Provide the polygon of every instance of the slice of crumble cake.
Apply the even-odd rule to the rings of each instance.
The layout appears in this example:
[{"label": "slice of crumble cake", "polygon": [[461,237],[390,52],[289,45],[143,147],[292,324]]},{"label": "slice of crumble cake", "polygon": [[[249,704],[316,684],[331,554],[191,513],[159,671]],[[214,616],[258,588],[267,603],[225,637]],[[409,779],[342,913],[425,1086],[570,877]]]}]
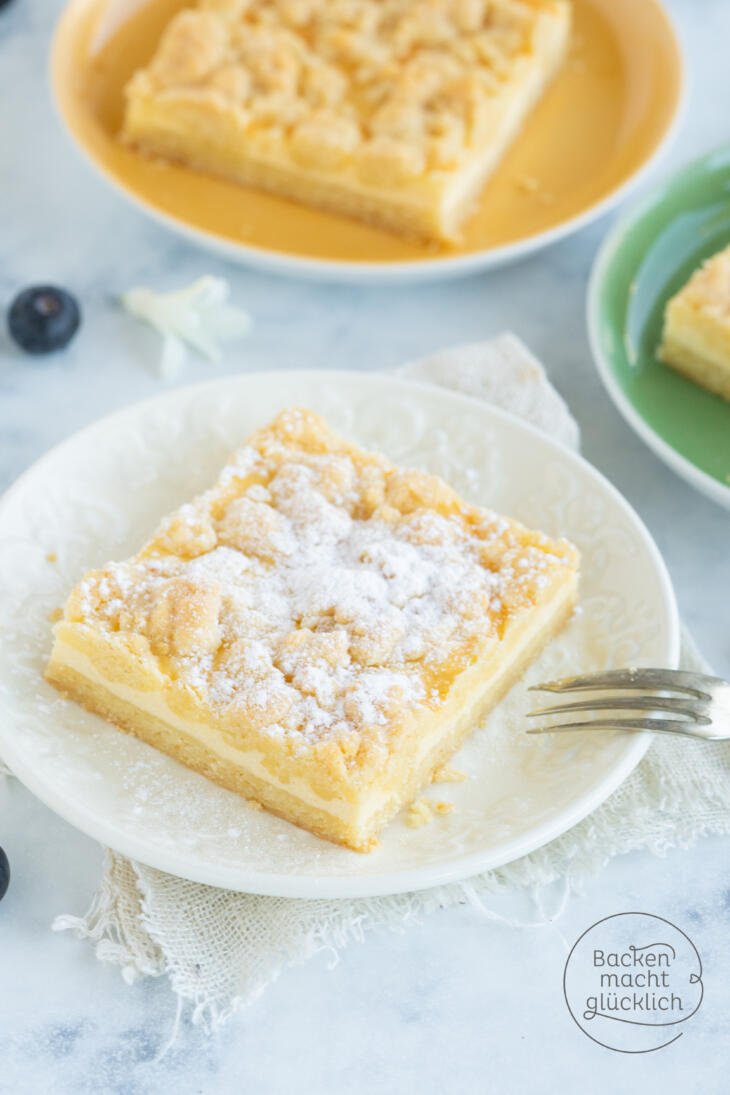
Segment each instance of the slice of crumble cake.
[{"label": "slice of crumble cake", "polygon": [[401,468],[336,436],[319,416],[305,410],[287,410],[234,455],[212,488],[171,515],[135,557],[88,573],[73,590],[58,624],[47,679],[84,706],[213,780],[311,832],[361,851],[372,848],[383,825],[416,796],[572,612],[577,589],[578,555],[574,547],[464,502],[449,486],[433,475]]}]

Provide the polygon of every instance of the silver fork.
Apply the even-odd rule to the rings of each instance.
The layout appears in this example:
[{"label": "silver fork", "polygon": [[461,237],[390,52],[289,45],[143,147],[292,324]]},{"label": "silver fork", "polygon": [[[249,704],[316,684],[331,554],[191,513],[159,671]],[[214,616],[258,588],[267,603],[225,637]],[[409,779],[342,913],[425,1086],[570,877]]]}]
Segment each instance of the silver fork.
[{"label": "silver fork", "polygon": [[[540,691],[569,696],[592,692],[598,693],[593,698],[579,699],[547,706],[529,712],[528,717],[577,716],[576,721],[567,721],[531,728],[526,732],[535,734],[574,731],[605,730],[643,731],[678,734],[709,741],[730,740],[730,684],[719,678],[691,672],[652,668],[640,668],[609,671],[588,675],[565,678],[532,686],[529,691]],[[594,718],[585,717],[596,712],[616,712],[612,717]]]}]

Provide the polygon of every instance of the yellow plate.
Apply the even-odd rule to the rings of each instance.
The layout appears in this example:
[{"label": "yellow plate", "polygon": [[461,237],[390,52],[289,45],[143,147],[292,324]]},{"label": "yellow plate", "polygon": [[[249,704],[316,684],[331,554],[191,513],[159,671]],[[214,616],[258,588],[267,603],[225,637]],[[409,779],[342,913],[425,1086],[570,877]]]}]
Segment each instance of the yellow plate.
[{"label": "yellow plate", "polygon": [[682,60],[676,38],[660,0],[574,0],[575,24],[572,51],[563,68],[487,187],[458,247],[426,246],[176,166],[150,160],[122,147],[116,139],[123,113],[123,87],[134,70],[150,60],[163,27],[175,11],[190,4],[190,0],[72,0],[57,27],[52,59],[53,86],[61,115],[74,139],[103,175],[150,215],[207,246],[253,265],[291,273],[358,280],[431,279],[501,264],[553,241],[599,215],[649,163],[671,131],[682,97]]}]

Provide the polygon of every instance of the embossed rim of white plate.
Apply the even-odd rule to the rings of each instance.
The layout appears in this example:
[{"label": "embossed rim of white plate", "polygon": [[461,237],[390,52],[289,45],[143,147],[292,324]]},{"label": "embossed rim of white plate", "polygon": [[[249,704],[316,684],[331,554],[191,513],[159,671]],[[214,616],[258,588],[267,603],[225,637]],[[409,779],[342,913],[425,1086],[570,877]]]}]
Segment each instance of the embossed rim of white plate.
[{"label": "embossed rim of white plate", "polygon": [[[588,791],[577,797],[551,821],[538,824],[521,836],[435,864],[369,876],[340,877],[270,873],[229,868],[224,864],[197,863],[185,849],[173,852],[118,829],[110,819],[97,815],[76,800],[70,800],[37,773],[24,756],[10,727],[0,722],[1,755],[18,779],[54,812],[87,835],[126,856],[179,877],[232,890],[272,896],[304,898],[342,898],[383,896],[455,882],[503,865],[536,850],[564,833],[598,807],[629,775],[642,758],[650,744],[650,735],[626,736],[623,752]],[[142,412],[168,404],[169,411],[214,388],[242,388],[263,380],[285,386],[288,379],[329,385],[386,386],[408,390],[409,398],[417,400],[419,391],[431,394],[438,390],[439,401],[483,416],[486,430],[492,423],[536,440],[561,461],[572,465],[591,481],[591,486],[619,511],[635,533],[637,546],[645,553],[661,592],[658,616],[664,618],[658,634],[664,651],[663,664],[676,668],[679,658],[680,635],[678,611],[671,581],[657,546],[634,510],[610,482],[580,456],[514,416],[475,399],[428,384],[399,379],[380,373],[366,374],[342,371],[293,370],[268,373],[251,373],[181,388],[128,406],[94,422],[50,450],[22,475],[0,499],[0,519],[8,503],[32,485],[34,478],[45,473],[63,449],[78,448],[133,422]]]},{"label": "embossed rim of white plate", "polygon": [[269,273],[324,283],[340,282],[362,285],[395,284],[412,284],[449,280],[509,265],[533,254],[581,230],[611,211],[640,185],[670,148],[681,126],[687,103],[687,74],[680,39],[671,15],[662,0],[658,0],[676,47],[680,83],[675,110],[664,131],[647,156],[632,174],[593,205],[552,227],[516,242],[450,258],[405,260],[389,262],[367,262],[309,258],[232,242],[200,228],[196,228],[159,209],[123,185],[115,175],[96,160],[79,141],[64,111],[53,76],[55,69],[54,54],[58,48],[59,30],[68,9],[62,11],[54,31],[51,55],[51,86],[56,113],[67,135],[87,166],[129,204],[166,229],[196,245],[231,261]]}]

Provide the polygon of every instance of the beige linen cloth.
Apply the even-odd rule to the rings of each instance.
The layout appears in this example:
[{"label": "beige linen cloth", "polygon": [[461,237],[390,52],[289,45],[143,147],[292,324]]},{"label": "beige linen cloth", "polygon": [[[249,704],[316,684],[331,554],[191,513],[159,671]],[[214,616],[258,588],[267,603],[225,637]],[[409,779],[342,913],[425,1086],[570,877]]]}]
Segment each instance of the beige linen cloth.
[{"label": "beige linen cloth", "polygon": [[[619,854],[643,848],[661,856],[673,847],[685,847],[707,833],[730,834],[730,747],[662,737],[656,741],[640,765],[603,806],[563,836],[523,859],[463,882],[421,892],[371,899],[310,900],[271,898],[230,892],[179,879],[107,851],[100,887],[85,916],[58,916],[54,930],[71,929],[94,944],[97,957],[119,965],[127,983],[144,976],[167,976],[178,1003],[178,1016],[188,1007],[194,1022],[213,1028],[256,999],[283,970],[324,950],[335,958],[350,943],[363,940],[375,927],[402,930],[433,910],[469,900],[493,919],[505,920],[488,909],[490,893],[525,890],[535,897],[538,915],[531,923],[549,923],[541,901],[551,883],[564,898],[571,888]],[[440,384],[503,407],[575,448],[580,438],[576,423],[539,363],[518,339],[507,333],[491,341],[448,350],[398,370],[401,375]],[[686,635],[681,660],[686,668],[707,669]]]}]

